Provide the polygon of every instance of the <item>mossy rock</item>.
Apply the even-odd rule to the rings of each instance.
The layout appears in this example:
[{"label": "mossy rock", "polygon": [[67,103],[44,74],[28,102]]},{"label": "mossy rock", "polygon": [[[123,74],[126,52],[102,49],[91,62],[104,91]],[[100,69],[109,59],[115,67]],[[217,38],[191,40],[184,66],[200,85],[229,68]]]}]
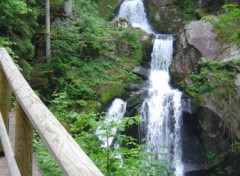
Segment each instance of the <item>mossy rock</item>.
[{"label": "mossy rock", "polygon": [[86,108],[85,106],[86,112],[90,113],[99,112],[101,109],[101,103],[97,101],[92,101],[90,100],[86,102]]},{"label": "mossy rock", "polygon": [[146,8],[148,13],[148,17],[153,27],[157,32],[164,33],[176,33],[179,29],[183,27],[183,15],[178,14],[176,6],[172,2],[171,0],[162,1],[146,0],[145,3]]},{"label": "mossy rock", "polygon": [[121,82],[117,82],[105,81],[107,82],[103,82],[100,86],[99,84],[98,91],[97,89],[100,99],[101,103],[105,105],[106,105],[116,97],[121,97],[122,93],[123,95],[124,90],[123,86]]},{"label": "mossy rock", "polygon": [[98,3],[98,7],[99,15],[105,19],[106,20],[111,20],[114,16],[121,3],[121,0],[99,0]]},{"label": "mossy rock", "polygon": [[210,15],[205,11],[207,10],[203,8],[199,8],[195,10],[196,17],[200,19],[205,16]]},{"label": "mossy rock", "polygon": [[169,7],[167,8],[161,5],[162,6],[161,8],[155,5],[152,1],[148,0],[147,2],[146,0],[146,7],[148,12],[148,16],[151,23],[155,30],[162,33],[171,33],[173,32],[171,29],[173,25],[174,27],[173,23],[172,23],[176,16],[175,10]]}]

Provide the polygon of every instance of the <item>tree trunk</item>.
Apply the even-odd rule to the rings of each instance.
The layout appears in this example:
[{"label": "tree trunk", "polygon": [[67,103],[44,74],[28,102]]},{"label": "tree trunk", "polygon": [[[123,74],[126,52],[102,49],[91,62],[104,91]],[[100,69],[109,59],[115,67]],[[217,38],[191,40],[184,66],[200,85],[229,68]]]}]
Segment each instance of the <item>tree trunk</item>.
[{"label": "tree trunk", "polygon": [[73,12],[72,5],[72,0],[64,0],[64,13],[66,14],[63,14],[67,17],[71,16]]},{"label": "tree trunk", "polygon": [[46,22],[45,20],[46,24],[46,54],[47,62],[49,63],[51,60],[51,48],[50,33],[50,4],[49,0],[46,0],[45,9],[46,7]]}]

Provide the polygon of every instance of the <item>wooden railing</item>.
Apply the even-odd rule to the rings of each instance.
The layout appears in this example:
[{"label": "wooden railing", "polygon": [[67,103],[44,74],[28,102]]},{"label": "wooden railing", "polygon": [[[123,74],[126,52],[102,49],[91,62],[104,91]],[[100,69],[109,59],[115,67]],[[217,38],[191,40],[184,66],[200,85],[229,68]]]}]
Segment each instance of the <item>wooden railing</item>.
[{"label": "wooden railing", "polygon": [[[16,104],[16,125],[15,129],[16,131],[14,157],[15,155],[16,162],[22,176],[32,176],[32,157],[33,149],[32,145],[33,135],[33,128],[35,128],[50,153],[58,164],[64,175],[79,176],[101,176],[103,175],[95,165],[84,152],[65,129],[34,92],[22,75],[4,48],[0,48],[0,109],[6,129],[8,129],[8,119],[10,107],[11,92],[15,93],[17,103]],[[9,158],[9,167],[15,168],[14,161],[13,153],[4,150],[6,157]],[[4,132],[2,136],[7,136]],[[4,143],[5,139],[1,141]]]}]

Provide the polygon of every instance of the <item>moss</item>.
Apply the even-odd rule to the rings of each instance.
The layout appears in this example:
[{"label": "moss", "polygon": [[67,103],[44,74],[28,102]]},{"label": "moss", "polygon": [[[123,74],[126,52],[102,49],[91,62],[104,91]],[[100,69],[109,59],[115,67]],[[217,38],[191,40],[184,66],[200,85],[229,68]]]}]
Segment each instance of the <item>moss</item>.
[{"label": "moss", "polygon": [[124,91],[123,86],[121,82],[117,82],[108,81],[104,82],[100,85],[99,84],[98,93],[99,94],[101,103],[105,105],[107,104],[116,97],[121,97],[121,95],[122,95]]},{"label": "moss", "polygon": [[98,7],[99,15],[102,17],[106,20],[111,20],[114,16],[121,3],[121,1],[119,0],[99,0],[98,5],[99,9]]},{"label": "moss", "polygon": [[[164,33],[173,33],[172,28],[175,28],[175,25],[178,23],[173,24],[173,22],[177,15],[176,12],[175,8],[171,6],[163,8],[160,8],[154,4],[150,1],[147,1],[146,4],[149,19],[153,28],[159,32]],[[177,30],[179,29],[174,29]]]},{"label": "moss", "polygon": [[147,6],[149,13],[157,13],[159,10],[159,8],[153,4],[149,2],[148,1]]},{"label": "moss", "polygon": [[99,112],[101,108],[101,106],[100,102],[94,101],[87,101],[86,103],[86,107],[85,107],[88,113],[90,113]]},{"label": "moss", "polygon": [[205,11],[207,10],[203,8],[199,8],[195,10],[195,13],[198,18],[201,18],[208,15],[209,14]]}]

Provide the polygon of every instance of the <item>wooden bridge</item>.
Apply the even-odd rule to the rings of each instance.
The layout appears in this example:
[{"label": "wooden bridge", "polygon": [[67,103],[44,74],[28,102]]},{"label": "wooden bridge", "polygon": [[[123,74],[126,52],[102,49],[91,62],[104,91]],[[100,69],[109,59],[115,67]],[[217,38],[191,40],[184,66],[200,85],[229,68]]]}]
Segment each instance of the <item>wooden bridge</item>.
[{"label": "wooden bridge", "polygon": [[[7,52],[4,48],[0,48],[0,135],[5,157],[5,167],[8,167],[9,175],[14,176],[29,176],[34,175],[32,170],[33,140],[33,130],[35,129],[43,141],[49,152],[58,164],[64,175],[69,176],[100,176],[104,175],[100,171],[84,152],[56,118],[43,103],[31,88],[18,69]],[[10,142],[8,133],[9,129],[9,111],[11,108],[11,96],[13,92],[16,98],[16,110],[15,112],[16,120],[15,126],[14,153]],[[2,175],[0,169],[0,175]]]}]

